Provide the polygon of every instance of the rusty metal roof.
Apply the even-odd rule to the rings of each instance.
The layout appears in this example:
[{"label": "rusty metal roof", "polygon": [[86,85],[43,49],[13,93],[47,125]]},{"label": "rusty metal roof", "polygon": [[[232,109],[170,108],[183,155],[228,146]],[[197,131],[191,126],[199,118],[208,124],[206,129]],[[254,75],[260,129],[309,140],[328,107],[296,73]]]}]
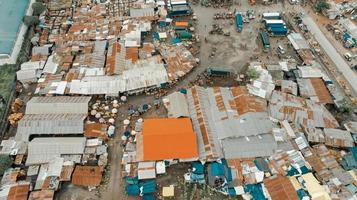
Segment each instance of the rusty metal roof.
[{"label": "rusty metal roof", "polygon": [[90,124],[86,124],[85,127],[85,131],[84,133],[85,137],[90,138],[99,138],[108,139],[107,131],[108,125],[99,123],[92,123]]},{"label": "rusty metal roof", "polygon": [[72,184],[76,185],[85,186],[99,186],[101,181],[102,177],[103,168],[98,166],[76,166],[72,177]]},{"label": "rusty metal roof", "polygon": [[20,183],[16,185],[11,187],[8,195],[7,200],[27,200],[28,195],[30,186],[30,183],[26,182],[27,183]]},{"label": "rusty metal roof", "polygon": [[41,190],[39,191],[34,191],[30,193],[29,200],[53,200],[54,196],[54,190]]},{"label": "rusty metal roof", "polygon": [[292,184],[288,178],[284,176],[281,175],[277,175],[277,176],[264,179],[264,184],[268,191],[272,199],[281,200],[297,200],[299,199],[295,190]]}]

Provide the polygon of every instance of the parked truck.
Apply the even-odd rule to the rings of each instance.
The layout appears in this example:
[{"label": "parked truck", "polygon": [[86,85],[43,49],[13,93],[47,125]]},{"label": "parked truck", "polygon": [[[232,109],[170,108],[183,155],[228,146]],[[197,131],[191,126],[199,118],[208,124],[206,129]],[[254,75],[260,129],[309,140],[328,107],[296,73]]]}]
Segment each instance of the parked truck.
[{"label": "parked truck", "polygon": [[242,32],[243,28],[243,18],[242,14],[238,13],[235,18],[236,26],[237,26],[237,30],[238,32]]}]

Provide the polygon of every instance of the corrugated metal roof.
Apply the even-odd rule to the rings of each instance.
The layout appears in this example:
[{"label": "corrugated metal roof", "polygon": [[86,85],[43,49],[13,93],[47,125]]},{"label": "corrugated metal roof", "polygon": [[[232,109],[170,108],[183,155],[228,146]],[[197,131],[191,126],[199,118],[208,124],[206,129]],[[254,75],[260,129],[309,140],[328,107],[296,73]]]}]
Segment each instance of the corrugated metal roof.
[{"label": "corrugated metal roof", "polygon": [[22,183],[19,183],[14,186],[11,186],[9,193],[7,197],[7,200],[27,200],[28,195],[30,187],[30,183],[26,182]]},{"label": "corrugated metal roof", "polygon": [[85,137],[90,138],[97,138],[108,139],[107,131],[108,125],[99,123],[90,123],[85,125],[85,131],[84,133]]},{"label": "corrugated metal roof", "polygon": [[281,120],[289,120],[287,121],[292,122],[297,126],[301,126],[307,128],[321,127],[334,128],[338,127],[339,125],[337,121],[327,109],[322,105],[307,99],[306,99],[278,91],[274,91],[269,102],[269,110],[270,116],[276,119]]},{"label": "corrugated metal roof", "polygon": [[297,33],[292,33],[287,36],[289,40],[293,46],[295,50],[306,49],[310,49],[309,45],[305,39],[302,35],[303,34]]},{"label": "corrugated metal roof", "polygon": [[139,180],[146,179],[152,179],[156,178],[156,173],[155,168],[156,170],[155,163],[156,162],[139,162],[138,165],[138,176]]},{"label": "corrugated metal roof", "polygon": [[16,74],[17,80],[18,80],[22,83],[33,83],[37,81],[37,70],[35,69],[30,69],[28,70],[20,70],[16,72]]},{"label": "corrugated metal roof", "polygon": [[179,92],[175,92],[165,97],[167,100],[163,100],[164,102],[164,104],[168,111],[168,117],[170,118],[189,117],[188,105],[187,104],[186,99],[184,94]]},{"label": "corrugated metal roof", "polygon": [[30,114],[26,114],[18,123],[18,127],[17,132],[15,138],[20,141],[28,141],[29,137],[34,134],[38,135],[47,134],[83,134],[84,119],[86,118],[87,114],[42,114],[36,115]]},{"label": "corrugated metal roof", "polygon": [[295,95],[297,95],[297,84],[294,82],[290,80],[282,80],[281,83],[281,91],[285,93],[289,93]]},{"label": "corrugated metal roof", "polygon": [[77,94],[108,94],[112,95],[114,94],[118,95],[119,92],[134,92],[145,88],[154,87],[159,87],[160,85],[169,81],[166,70],[163,63],[159,62],[159,57],[152,57],[147,59],[139,60],[134,64],[129,64],[130,68],[122,63],[117,64],[123,68],[118,71],[121,75],[111,76],[99,76],[85,77],[80,80],[74,80],[71,82],[70,93]]},{"label": "corrugated metal roof", "polygon": [[[205,89],[197,86],[188,90],[187,98],[189,110],[193,125],[198,138],[200,159],[211,159],[224,157],[235,158],[240,158],[253,155],[260,156],[262,153],[269,154],[276,149],[276,143],[271,134],[272,124],[266,111],[266,102],[264,99],[250,95],[245,87],[223,88],[209,88]],[[268,144],[264,153],[259,148],[253,149],[248,152],[244,151],[245,146],[258,146]],[[264,140],[256,139],[263,134],[267,134]],[[252,137],[250,145],[245,137]],[[242,144],[240,147],[238,144]]]},{"label": "corrugated metal roof", "polygon": [[270,196],[272,199],[283,200],[299,200],[299,198],[292,184],[289,179],[286,176],[278,175],[276,176],[275,176],[264,179],[264,184],[268,191]]},{"label": "corrugated metal roof", "polygon": [[136,18],[136,17],[140,17],[155,16],[155,13],[154,8],[150,8],[151,7],[147,8],[130,8],[130,16]]},{"label": "corrugated metal roof", "polygon": [[333,102],[330,94],[325,85],[323,80],[320,78],[312,78],[310,79],[297,79],[298,85],[299,85],[299,89],[301,96],[305,98],[309,98],[314,101],[323,103],[327,103],[332,104]]},{"label": "corrugated metal roof", "polygon": [[55,74],[57,70],[58,66],[58,64],[54,62],[54,55],[52,55],[48,58],[43,70],[43,73]]},{"label": "corrugated metal roof", "polygon": [[36,138],[29,142],[28,147],[28,156],[26,161],[26,165],[40,164],[49,162],[51,158],[56,157],[60,157],[60,155],[65,154],[73,155],[74,154],[83,154],[86,142],[86,138],[82,137],[58,137],[54,138]]},{"label": "corrugated metal roof", "polygon": [[102,167],[96,166],[78,166],[80,165],[76,166],[74,172],[72,176],[72,184],[74,185],[87,186],[91,186],[91,187],[95,186],[99,186],[102,178],[102,174],[103,170]]},{"label": "corrugated metal roof", "polygon": [[77,114],[87,114],[88,112],[88,104],[91,98],[92,97],[83,97],[85,96],[79,97],[59,96],[57,97],[34,97],[28,102],[26,106],[26,110],[25,114],[72,114],[70,113]]},{"label": "corrugated metal roof", "polygon": [[350,122],[345,123],[344,125],[347,130],[354,134],[357,134],[357,122],[350,121]]},{"label": "corrugated metal roof", "polygon": [[54,192],[56,191],[52,190],[41,190],[39,191],[33,191],[30,193],[29,200],[53,200],[54,196]]},{"label": "corrugated metal roof", "polygon": [[350,132],[344,130],[338,129],[326,128],[324,129],[325,139],[325,144],[330,146],[339,147],[353,147],[354,145],[354,141],[350,133]]},{"label": "corrugated metal roof", "polygon": [[61,174],[64,161],[64,158],[56,157],[55,157],[50,160],[48,165],[47,176],[51,176],[60,177]]}]

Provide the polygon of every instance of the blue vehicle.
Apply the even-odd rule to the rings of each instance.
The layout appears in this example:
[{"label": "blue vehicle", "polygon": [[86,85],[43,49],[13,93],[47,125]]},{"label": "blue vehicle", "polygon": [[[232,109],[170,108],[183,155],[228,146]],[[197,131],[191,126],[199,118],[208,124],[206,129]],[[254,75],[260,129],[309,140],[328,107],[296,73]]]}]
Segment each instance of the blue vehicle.
[{"label": "blue vehicle", "polygon": [[237,14],[235,18],[237,29],[238,32],[242,32],[243,28],[243,18],[242,14]]}]

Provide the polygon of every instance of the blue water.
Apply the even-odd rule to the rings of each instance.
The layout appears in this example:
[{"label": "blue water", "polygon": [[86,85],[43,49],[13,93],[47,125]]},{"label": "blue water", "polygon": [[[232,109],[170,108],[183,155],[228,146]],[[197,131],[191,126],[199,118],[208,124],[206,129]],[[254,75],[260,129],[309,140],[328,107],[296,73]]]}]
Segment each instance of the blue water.
[{"label": "blue water", "polygon": [[0,54],[11,54],[14,45],[17,37],[17,34],[22,23],[22,19],[25,14],[28,7],[29,1],[30,0],[0,0]]}]

